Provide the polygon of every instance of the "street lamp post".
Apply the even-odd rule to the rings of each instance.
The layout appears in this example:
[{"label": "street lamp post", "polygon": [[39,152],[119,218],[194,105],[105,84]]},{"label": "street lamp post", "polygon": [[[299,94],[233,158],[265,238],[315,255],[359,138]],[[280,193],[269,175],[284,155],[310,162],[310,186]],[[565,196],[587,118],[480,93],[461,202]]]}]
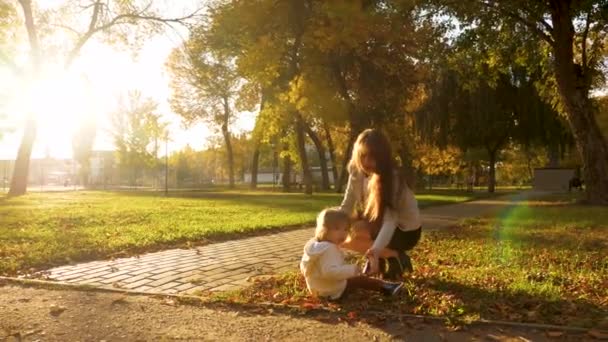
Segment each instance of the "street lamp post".
[{"label": "street lamp post", "polygon": [[166,135],[165,138],[165,181],[165,196],[168,196],[168,135]]}]

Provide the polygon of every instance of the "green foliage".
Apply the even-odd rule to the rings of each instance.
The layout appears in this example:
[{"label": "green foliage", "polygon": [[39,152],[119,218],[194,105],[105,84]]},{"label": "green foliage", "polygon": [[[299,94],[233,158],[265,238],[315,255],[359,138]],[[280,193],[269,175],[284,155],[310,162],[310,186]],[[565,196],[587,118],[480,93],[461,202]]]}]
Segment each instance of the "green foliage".
[{"label": "green foliage", "polygon": [[462,152],[458,149],[452,146],[449,146],[443,149],[427,144],[425,144],[416,149],[416,154],[412,163],[415,168],[423,172],[427,175],[454,175],[459,171],[463,163],[463,159]]},{"label": "green foliage", "polygon": [[534,169],[546,166],[548,161],[546,149],[539,147],[527,147],[524,145],[509,144],[501,153],[501,160],[498,165],[497,178],[498,183],[504,185],[515,185],[520,186],[526,184],[531,184],[534,174]]},{"label": "green foliage", "polygon": [[17,14],[12,2],[7,0],[0,0],[0,47],[4,47],[4,46],[10,39],[11,32],[14,33],[14,30],[18,23],[17,18]]},{"label": "green foliage", "polygon": [[79,163],[80,169],[81,184],[86,186],[88,183],[88,179],[90,172],[90,160],[97,131],[97,127],[96,123],[86,118],[78,125],[75,133],[72,139],[73,158]]},{"label": "green foliage", "polygon": [[[310,124],[325,122],[332,126],[352,128],[355,132],[369,125],[403,127],[401,121],[405,105],[414,94],[425,72],[425,66],[416,62],[424,57],[420,44],[432,42],[437,31],[424,20],[419,18],[413,1],[367,1],[333,2],[321,1],[297,2],[264,0],[255,2],[232,1],[219,4],[210,11],[208,44],[213,51],[235,57],[238,73],[252,83],[259,85],[263,94],[264,104],[259,114],[254,135],[264,142],[286,143],[292,145],[295,121],[292,113],[297,112]],[[339,144],[338,154],[343,155],[348,144]],[[403,134],[395,133],[394,138],[401,138]]]},{"label": "green foliage", "polygon": [[173,110],[182,117],[186,124],[190,124],[199,120],[213,124],[216,129],[229,124],[234,120],[234,103],[244,80],[236,73],[233,61],[207,51],[204,45],[204,37],[195,36],[182,48],[174,50],[169,59],[167,65],[172,75],[171,85],[172,95],[170,103]]},{"label": "green foliage", "polygon": [[137,180],[145,169],[155,166],[156,158],[156,150],[158,147],[158,141],[166,138],[158,128],[163,126],[159,121],[160,115],[156,114],[157,105],[151,98],[142,98],[141,93],[136,91],[128,93],[128,99],[121,97],[119,107],[115,112],[111,113],[112,128],[111,133],[113,137],[119,164],[122,172],[129,180],[130,185],[136,185]]}]

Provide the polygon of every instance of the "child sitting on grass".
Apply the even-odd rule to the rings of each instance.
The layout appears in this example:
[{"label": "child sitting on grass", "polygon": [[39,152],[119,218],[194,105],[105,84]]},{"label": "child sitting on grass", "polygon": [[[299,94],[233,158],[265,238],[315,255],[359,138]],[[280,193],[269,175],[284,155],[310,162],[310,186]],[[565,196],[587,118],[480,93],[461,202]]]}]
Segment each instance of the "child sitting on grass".
[{"label": "child sitting on grass", "polygon": [[322,211],[318,216],[315,237],[308,241],[304,248],[304,253],[300,265],[300,269],[305,278],[308,290],[311,294],[321,297],[327,297],[334,300],[341,298],[343,294],[357,288],[376,291],[388,296],[396,295],[402,289],[403,283],[392,283],[361,275],[361,271],[357,265],[344,263],[344,255],[339,246],[344,242],[347,237],[350,226],[350,219],[347,214],[338,209],[330,208]]}]

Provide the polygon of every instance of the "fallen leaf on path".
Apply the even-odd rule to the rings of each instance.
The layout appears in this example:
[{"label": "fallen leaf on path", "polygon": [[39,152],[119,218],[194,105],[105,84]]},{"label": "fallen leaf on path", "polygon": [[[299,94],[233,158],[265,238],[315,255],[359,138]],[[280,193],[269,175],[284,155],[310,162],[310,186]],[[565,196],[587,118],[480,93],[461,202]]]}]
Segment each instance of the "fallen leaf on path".
[{"label": "fallen leaf on path", "polygon": [[312,309],[316,309],[318,306],[319,305],[315,303],[305,302],[301,305],[302,308],[310,310]]},{"label": "fallen leaf on path", "polygon": [[564,333],[563,331],[547,331],[547,336],[553,338],[561,337]]},{"label": "fallen leaf on path", "polygon": [[171,298],[167,298],[162,301],[162,304],[171,306],[175,306],[176,304],[175,300]]},{"label": "fallen leaf on path", "polygon": [[588,334],[594,338],[600,340],[608,340],[608,331],[604,330],[601,330],[593,329],[588,331]]},{"label": "fallen leaf on path", "polygon": [[126,297],[121,297],[123,298],[119,298],[112,301],[112,305],[124,304],[128,304],[127,303]]},{"label": "fallen leaf on path", "polygon": [[50,314],[54,316],[58,316],[66,310],[66,307],[62,306],[59,306],[55,304],[51,304],[49,310]]}]

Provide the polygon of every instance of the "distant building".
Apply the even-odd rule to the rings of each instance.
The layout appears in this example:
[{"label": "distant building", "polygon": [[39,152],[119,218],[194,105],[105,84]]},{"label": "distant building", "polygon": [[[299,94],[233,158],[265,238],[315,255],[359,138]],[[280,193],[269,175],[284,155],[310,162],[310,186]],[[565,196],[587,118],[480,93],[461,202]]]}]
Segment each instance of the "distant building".
[{"label": "distant building", "polygon": [[89,185],[94,186],[99,186],[111,184],[119,184],[119,173],[118,173],[116,156],[114,151],[91,151],[90,166]]},{"label": "distant building", "polygon": [[[73,185],[77,180],[78,164],[72,159],[50,158],[45,158],[31,159],[29,166],[28,184],[31,186],[40,185],[47,185],[62,186]],[[0,160],[0,187],[8,187],[12,178],[15,162],[14,160]]]}]

